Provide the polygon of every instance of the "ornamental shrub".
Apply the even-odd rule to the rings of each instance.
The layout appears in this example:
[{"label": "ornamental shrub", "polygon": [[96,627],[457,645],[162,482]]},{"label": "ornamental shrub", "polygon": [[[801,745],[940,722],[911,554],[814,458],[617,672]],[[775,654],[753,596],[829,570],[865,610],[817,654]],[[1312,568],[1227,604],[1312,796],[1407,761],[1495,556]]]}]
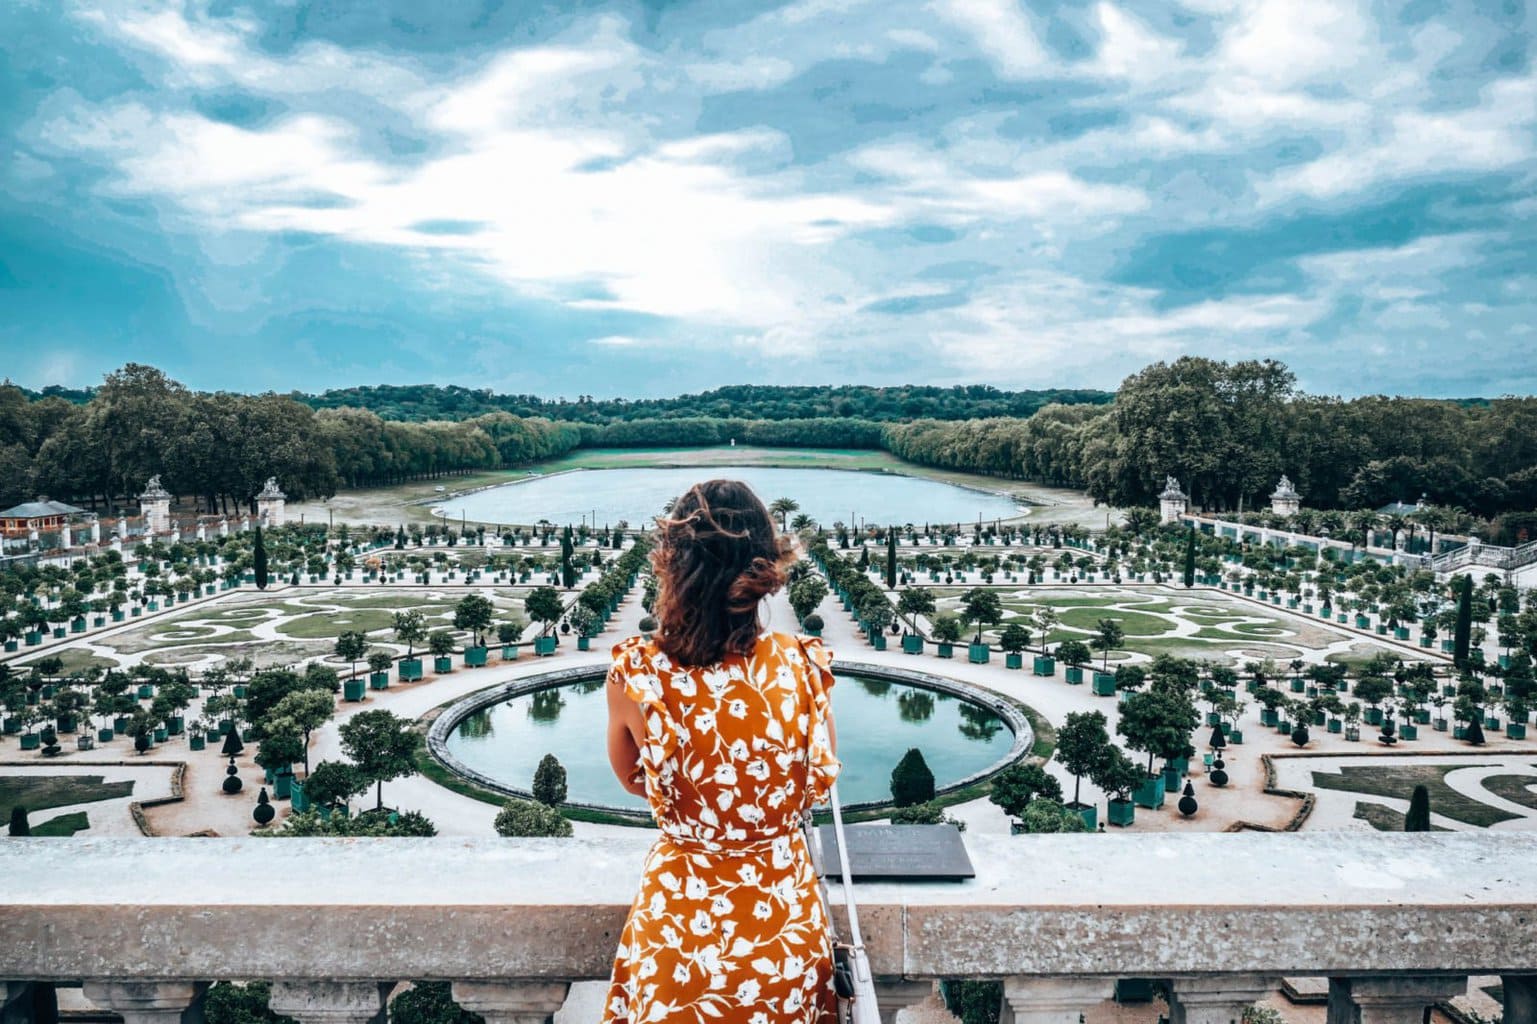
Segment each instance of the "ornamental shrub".
[{"label": "ornamental shrub", "polygon": [[927,802],[933,799],[935,794],[934,777],[919,748],[910,748],[898,763],[891,775],[891,790],[893,801],[899,808]]},{"label": "ornamental shrub", "polygon": [[506,837],[568,837],[572,835],[571,824],[555,809],[538,802],[523,800],[508,800],[496,817],[494,825],[497,834]]}]

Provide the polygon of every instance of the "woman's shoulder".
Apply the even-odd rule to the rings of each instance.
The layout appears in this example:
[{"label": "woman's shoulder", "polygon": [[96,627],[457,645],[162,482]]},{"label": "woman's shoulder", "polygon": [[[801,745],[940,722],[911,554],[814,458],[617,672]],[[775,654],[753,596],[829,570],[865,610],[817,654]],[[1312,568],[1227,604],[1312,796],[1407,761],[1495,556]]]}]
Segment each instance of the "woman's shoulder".
[{"label": "woman's shoulder", "polygon": [[611,649],[612,656],[617,659],[631,655],[642,655],[655,648],[650,636],[642,634],[637,634],[626,638],[613,645]]},{"label": "woman's shoulder", "polygon": [[833,656],[821,637],[803,633],[773,632],[765,635],[772,641],[773,649],[779,652],[795,651],[802,652],[813,662],[823,667],[829,666]]}]

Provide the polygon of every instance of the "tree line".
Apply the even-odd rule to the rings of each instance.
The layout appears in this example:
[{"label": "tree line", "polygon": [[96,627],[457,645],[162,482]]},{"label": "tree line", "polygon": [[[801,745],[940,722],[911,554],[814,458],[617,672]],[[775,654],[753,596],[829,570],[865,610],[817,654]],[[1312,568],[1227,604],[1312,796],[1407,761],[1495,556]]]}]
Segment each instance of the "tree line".
[{"label": "tree line", "polygon": [[[193,392],[148,365],[130,364],[109,375],[82,405],[54,388],[44,395],[0,384],[0,502],[9,505],[43,494],[96,507],[132,499],[157,472],[168,489],[214,511],[249,502],[270,475],[296,500],[330,495],[340,488],[389,484],[452,473],[527,465],[584,447],[752,445],[883,449],[914,463],[1085,490],[1097,501],[1121,508],[1154,505],[1168,475],[1178,478],[1196,508],[1228,512],[1262,508],[1281,474],[1288,474],[1311,509],[1368,508],[1418,500],[1502,521],[1509,540],[1537,527],[1537,398],[1455,401],[1374,396],[1349,400],[1301,393],[1289,368],[1275,361],[1226,362],[1188,357],[1149,366],[1124,380],[1111,404],[1099,404],[1095,392],[1003,392],[990,388],[722,388],[702,395],[641,402],[524,402],[518,409],[564,410],[560,419],[462,404],[446,419],[393,419],[373,409],[346,406],[314,408],[303,397]],[[1073,399],[1040,405],[1027,415],[948,416],[1053,396]],[[344,394],[394,394],[494,396],[465,388],[354,389]],[[936,415],[883,419],[931,402],[941,410]]]}]

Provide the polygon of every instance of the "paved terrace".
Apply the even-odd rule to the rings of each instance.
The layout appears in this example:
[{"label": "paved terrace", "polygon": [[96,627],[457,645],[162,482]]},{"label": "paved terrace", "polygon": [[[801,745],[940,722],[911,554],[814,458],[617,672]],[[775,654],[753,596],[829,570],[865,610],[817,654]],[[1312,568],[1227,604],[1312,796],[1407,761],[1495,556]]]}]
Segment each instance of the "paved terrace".
[{"label": "paved terrace", "polygon": [[[1076,1024],[1079,1012],[1104,998],[1120,975],[1170,980],[1173,1024],[1228,1024],[1287,976],[1329,978],[1331,1024],[1420,1024],[1424,1006],[1463,993],[1468,975],[1503,976],[1506,1024],[1537,1022],[1537,835],[1485,833],[1443,835],[1168,835],[965,837],[979,875],[968,883],[863,884],[861,914],[888,1021],[900,1007],[927,998],[931,978],[1004,978],[1007,1020]],[[271,978],[273,1008],[308,1024],[366,1024],[400,979],[451,980],[458,1000],[495,1024],[542,1023],[565,1003],[571,982],[605,978],[651,836],[637,835],[559,840],[37,839],[1,844],[0,971],[9,1019],[26,1020],[32,983],[84,982],[86,996],[120,1011],[128,1024],[194,1020],[207,982]]]}]

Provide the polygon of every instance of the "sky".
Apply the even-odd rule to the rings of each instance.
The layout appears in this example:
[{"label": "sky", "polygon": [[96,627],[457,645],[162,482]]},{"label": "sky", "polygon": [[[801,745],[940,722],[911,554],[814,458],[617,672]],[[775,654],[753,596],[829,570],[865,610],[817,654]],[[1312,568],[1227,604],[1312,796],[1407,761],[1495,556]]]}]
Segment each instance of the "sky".
[{"label": "sky", "polygon": [[552,396],[663,397],[731,383],[991,384],[1006,389],[1115,386],[1145,364],[1186,355],[1283,360],[1312,394],[1497,395],[1537,392],[1537,79],[1526,0],[1081,0],[845,0],[521,3],[498,0],[89,2],[0,0],[0,376],[30,387],[91,385],[127,361],[152,363],[194,389],[254,392],[428,382]]}]

